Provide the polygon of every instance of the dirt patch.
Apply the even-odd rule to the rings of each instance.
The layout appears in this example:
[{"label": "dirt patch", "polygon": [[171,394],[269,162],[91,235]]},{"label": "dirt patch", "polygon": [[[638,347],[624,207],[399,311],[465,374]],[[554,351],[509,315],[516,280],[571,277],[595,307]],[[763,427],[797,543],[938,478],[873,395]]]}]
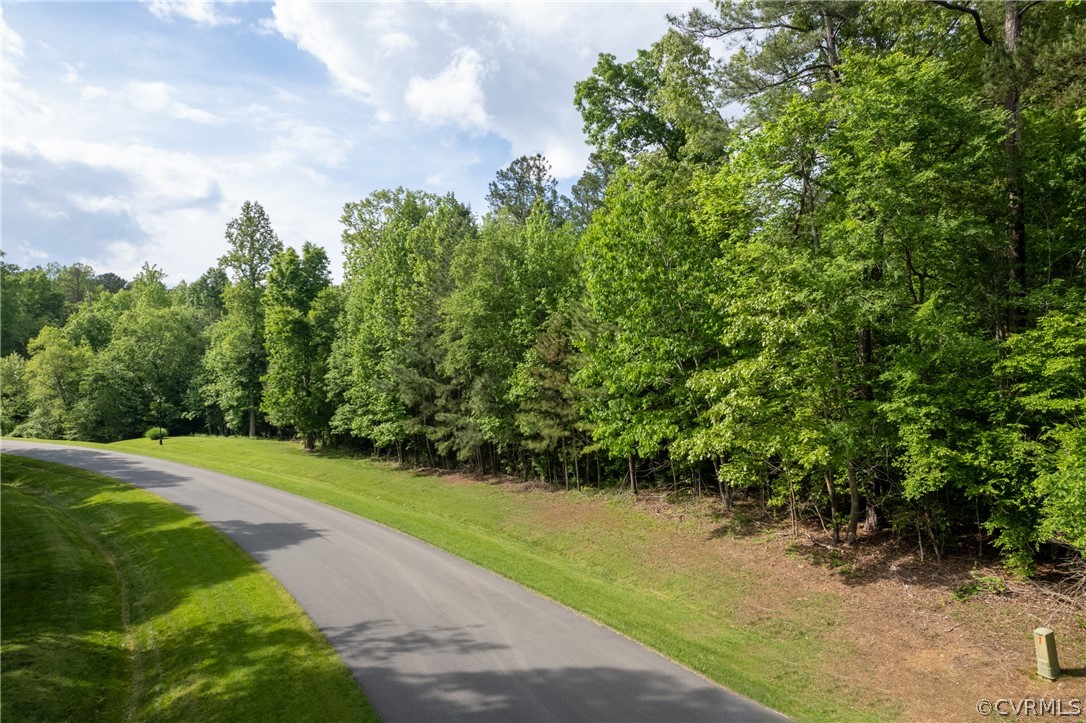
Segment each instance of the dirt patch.
[{"label": "dirt patch", "polygon": [[[906,702],[903,719],[915,721],[980,720],[976,705],[982,699],[1063,698],[1086,698],[1086,598],[1062,594],[1051,582],[1014,581],[993,561],[979,562],[967,557],[920,561],[917,551],[884,535],[862,538],[857,546],[833,545],[814,528],[804,529],[793,539],[790,530],[740,508],[738,518],[711,507],[694,511],[708,550],[731,566],[756,574],[763,583],[763,593],[747,600],[739,618],[764,622],[767,616],[780,620],[789,616],[788,601],[820,594],[835,596],[840,599],[849,649],[824,671],[829,676],[846,676],[856,685]],[[1037,677],[1032,631],[1041,625],[1056,630],[1064,677],[1053,683]],[[678,512],[656,497],[640,504],[643,509],[664,519],[674,519]]]}]

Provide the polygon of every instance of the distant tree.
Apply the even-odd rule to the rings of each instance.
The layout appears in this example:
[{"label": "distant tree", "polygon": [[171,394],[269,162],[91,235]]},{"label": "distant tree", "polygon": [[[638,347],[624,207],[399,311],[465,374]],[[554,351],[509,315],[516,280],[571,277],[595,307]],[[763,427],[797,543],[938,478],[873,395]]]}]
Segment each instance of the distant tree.
[{"label": "distant tree", "polygon": [[[441,307],[444,324],[442,346],[447,350],[443,368],[460,390],[458,407],[448,418],[455,421],[449,443],[462,461],[477,459],[484,451],[515,452],[521,439],[517,425],[518,401],[510,386],[519,365],[523,363],[540,334],[548,328],[553,315],[565,309],[577,292],[577,241],[571,225],[556,222],[541,198],[523,224],[507,211],[487,218],[479,234],[459,244],[450,271],[455,286]],[[553,446],[542,445],[538,451],[554,452]],[[525,388],[524,398],[533,394]]]},{"label": "distant tree", "polygon": [[401,189],[376,191],[361,202],[345,204],[343,218],[344,230],[346,311],[344,328],[336,339],[331,374],[335,382],[334,391],[342,397],[333,420],[333,429],[370,441],[377,448],[411,451],[435,465],[435,450],[450,434],[449,414],[457,393],[443,370],[444,351],[439,341],[442,331],[441,304],[453,285],[448,269],[457,247],[476,233],[471,212],[450,194],[443,197]]},{"label": "distant tree", "polygon": [[492,212],[497,212],[504,209],[520,222],[525,221],[532,212],[537,201],[541,201],[552,215],[556,213],[558,203],[557,180],[552,176],[549,162],[540,153],[532,156],[522,156],[516,159],[505,169],[498,171],[495,180],[489,184],[489,191],[486,198]]},{"label": "distant tree", "polygon": [[140,272],[131,283],[131,291],[135,304],[150,307],[162,308],[170,305],[169,293],[165,283],[166,273],[156,265],[145,261]]},{"label": "distant tree", "polygon": [[229,284],[229,279],[225,270],[220,266],[209,267],[196,281],[188,285],[186,297],[187,303],[207,314],[210,321],[217,321],[222,315],[225,309],[223,298],[226,289]]},{"label": "distant tree", "polygon": [[582,231],[589,225],[594,211],[602,205],[605,191],[616,169],[615,165],[607,160],[604,155],[597,151],[590,155],[588,165],[580,178],[573,186],[570,198],[563,198],[565,206],[565,214],[578,230]]},{"label": "distant tree", "polygon": [[26,417],[30,409],[28,394],[28,386],[26,376],[26,359],[15,352],[0,359],[0,433],[6,435],[11,434],[14,430]]},{"label": "distant tree", "polygon": [[22,339],[23,330],[19,328],[22,320],[22,312],[20,294],[20,271],[19,266],[2,261],[2,251],[0,251],[0,352],[5,356],[20,349],[25,355],[26,350],[25,345],[27,339]]},{"label": "distant tree", "polygon": [[94,270],[88,265],[77,262],[68,266],[60,267],[56,275],[56,283],[59,290],[64,294],[66,301],[70,304],[78,304],[84,300],[89,292],[94,288]]},{"label": "distant tree", "polygon": [[[721,251],[715,241],[698,234],[694,224],[695,208],[690,190],[693,175],[687,166],[657,156],[619,171],[591,225],[580,240],[584,255],[585,302],[594,325],[577,340],[584,360],[574,379],[583,391],[583,409],[597,443],[613,458],[625,460],[629,485],[636,493],[641,460],[660,460],[658,466],[673,472],[677,456],[671,446],[689,434],[700,403],[686,384],[694,373],[714,356],[722,318],[709,303],[720,285],[712,264]],[[696,461],[712,456],[701,453],[688,455]]]},{"label": "distant tree", "polygon": [[79,304],[69,317],[64,327],[65,335],[75,343],[84,343],[90,346],[96,353],[108,346],[112,337],[113,329],[120,316],[134,305],[133,296],[130,291],[122,291],[114,294],[99,294]]},{"label": "distant tree", "polygon": [[[583,446],[583,437],[577,431],[579,394],[571,379],[578,359],[572,343],[570,324],[563,312],[555,311],[543,329],[538,332],[535,342],[525,353],[510,379],[510,398],[516,405],[515,421],[525,449],[532,455],[540,455],[543,460],[552,459],[560,460],[564,484],[568,487],[572,463],[574,480],[579,488],[581,478],[579,460]],[[547,463],[541,465],[537,463],[537,468],[542,467],[545,477],[554,477],[546,474]]]},{"label": "distant tree", "polygon": [[114,273],[107,272],[93,277],[93,282],[97,287],[105,290],[112,294],[118,293],[127,286],[128,281]]},{"label": "distant tree", "polygon": [[30,409],[26,421],[16,431],[19,435],[47,438],[75,438],[78,432],[78,417],[76,410],[81,398],[80,384],[94,354],[88,346],[72,343],[60,328],[47,326],[27,345],[31,355],[26,365],[26,374]]},{"label": "distant tree", "polygon": [[28,352],[27,344],[47,325],[60,326],[66,319],[65,297],[49,274],[40,267],[22,270],[16,265],[0,262],[0,291],[2,298],[0,309],[0,354],[6,355],[14,351],[23,354]]},{"label": "distant tree", "polygon": [[204,361],[210,373],[205,391],[208,399],[223,410],[228,426],[235,431],[248,430],[249,436],[255,436],[262,391],[260,380],[266,371],[267,361],[264,339],[264,320],[261,302],[262,290],[236,284],[230,286],[224,295],[226,312],[221,320],[210,328],[210,345]]}]

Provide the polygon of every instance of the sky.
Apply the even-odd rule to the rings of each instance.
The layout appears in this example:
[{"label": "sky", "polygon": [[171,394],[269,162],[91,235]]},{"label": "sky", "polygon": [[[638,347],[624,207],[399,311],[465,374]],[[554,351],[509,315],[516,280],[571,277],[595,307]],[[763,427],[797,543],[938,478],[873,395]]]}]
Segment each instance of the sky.
[{"label": "sky", "polygon": [[344,2],[211,3],[164,0],[112,3],[6,2],[2,2],[2,245],[7,261],[23,267],[80,262],[131,279],[147,261],[166,271],[168,285],[197,278],[226,252],[225,227],[247,199],[262,204],[282,242],[299,248],[307,241],[326,247],[337,280],[342,278],[341,217],[343,205],[383,188],[407,187],[441,194],[451,192],[481,215],[489,182],[517,156],[543,153],[564,189],[582,174],[589,152],[572,98],[574,82],[588,77],[602,51],[626,61],[667,32],[666,14],[686,12],[695,2],[642,2],[394,3]]}]

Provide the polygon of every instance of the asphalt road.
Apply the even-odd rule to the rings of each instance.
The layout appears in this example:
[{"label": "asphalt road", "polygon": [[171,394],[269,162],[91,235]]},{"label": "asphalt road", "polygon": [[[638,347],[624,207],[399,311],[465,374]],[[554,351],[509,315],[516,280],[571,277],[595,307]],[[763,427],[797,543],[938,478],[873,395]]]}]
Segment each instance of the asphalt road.
[{"label": "asphalt road", "polygon": [[171,462],[101,450],[3,440],[2,451],[86,469],[131,483],[179,504],[231,537],[276,577],[301,604],[357,678],[382,719],[388,723],[426,721],[733,721],[784,720],[778,714],[728,691],[603,626],[496,575],[409,536],[326,505],[248,481]]}]

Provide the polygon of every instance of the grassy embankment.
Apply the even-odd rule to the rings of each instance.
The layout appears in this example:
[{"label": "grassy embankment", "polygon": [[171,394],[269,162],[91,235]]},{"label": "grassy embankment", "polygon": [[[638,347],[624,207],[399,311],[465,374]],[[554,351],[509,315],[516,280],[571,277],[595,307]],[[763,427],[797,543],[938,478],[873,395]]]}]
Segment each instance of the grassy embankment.
[{"label": "grassy embankment", "polygon": [[149,493],[99,475],[4,454],[2,462],[2,638],[2,694],[0,716],[4,720],[377,720],[358,686],[323,637],[289,594],[234,543],[186,511]]},{"label": "grassy embankment", "polygon": [[738,572],[700,546],[690,546],[682,524],[649,516],[621,495],[555,495],[544,491],[516,492],[500,485],[458,482],[391,469],[383,465],[344,456],[304,454],[297,445],[270,441],[214,438],[175,438],[160,446],[142,439],[102,446],[187,463],[246,478],[321,501],[412,534],[562,602],[733,689],[801,720],[886,720],[901,716],[902,703],[851,681],[846,671],[863,668],[858,652],[848,641],[847,611],[843,602],[829,594],[791,594],[754,574]]}]

